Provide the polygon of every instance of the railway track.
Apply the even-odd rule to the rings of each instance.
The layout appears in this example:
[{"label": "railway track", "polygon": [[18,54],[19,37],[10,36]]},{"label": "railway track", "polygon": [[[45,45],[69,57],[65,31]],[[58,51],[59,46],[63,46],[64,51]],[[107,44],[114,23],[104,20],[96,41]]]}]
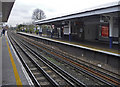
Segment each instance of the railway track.
[{"label": "railway track", "polygon": [[[115,73],[111,71],[107,70],[103,68],[93,64],[83,60],[78,57],[75,56],[65,52],[61,50],[58,49],[60,48],[55,49],[57,48],[53,46],[49,46],[49,42],[48,40],[47,43],[44,41],[42,43],[40,42],[36,39],[34,40],[30,40],[28,41],[33,41],[31,42],[35,41],[35,44],[43,47],[44,48],[49,50],[49,49],[54,52],[63,56],[64,57],[65,57],[79,63],[80,64],[87,67],[88,68],[93,70],[102,74],[107,75],[119,81],[120,80],[119,77],[120,79],[120,74]],[[29,38],[25,38],[23,35],[23,38],[27,39]],[[48,44],[48,45],[43,44],[45,43]]]},{"label": "railway track", "polygon": [[[70,57],[66,56],[64,54],[56,51],[54,51],[54,49],[50,48],[48,46],[45,46],[46,45],[42,46],[43,44],[39,46],[38,44],[33,43],[35,45],[39,47],[42,47],[44,50],[46,49],[51,53],[58,56],[57,56],[62,58],[72,63],[72,64],[74,64],[86,70],[93,74],[96,75],[101,78],[105,81],[109,82],[111,84],[112,83],[113,85],[119,86],[120,85],[120,79],[119,78],[116,78],[117,75],[116,76],[111,76],[111,75],[109,75],[110,72],[108,74],[105,73],[87,66],[85,64],[83,65],[83,64],[81,64],[80,62],[73,60],[73,58],[70,58]],[[59,56],[58,54],[60,54]],[[51,52],[51,51],[53,51]],[[57,53],[55,54],[55,53]],[[61,56],[61,55],[63,55]],[[71,59],[69,60],[69,59]],[[51,49],[51,50],[50,49]],[[50,51],[49,50],[50,50]],[[54,52],[54,53],[53,52]],[[66,58],[67,58],[67,59]],[[80,64],[81,64],[81,65]],[[92,69],[92,70],[91,70]],[[113,74],[114,74],[114,73]],[[119,77],[119,76],[118,77]]]},{"label": "railway track", "polygon": [[[54,69],[53,67],[49,65],[49,61],[47,59],[47,62],[34,53],[33,51],[25,46],[24,47],[22,42],[21,45],[17,42],[19,41],[16,41],[13,37],[9,36],[12,39],[10,39],[12,42],[13,44],[13,41],[16,43],[21,50],[20,53],[22,50],[22,54],[26,54],[28,56],[26,57],[28,58],[24,59],[22,59],[22,61],[24,60],[24,63],[26,60],[26,65],[30,68],[28,68],[34,78],[35,79],[36,79],[37,84],[40,85],[40,84],[42,85],[46,85],[61,86],[73,86],[77,87],[75,86],[87,87],[86,85],[75,78],[71,76],[71,75],[66,72],[55,65],[54,64]],[[43,76],[41,77],[40,71],[42,71],[42,74],[45,76],[44,78]],[[59,68],[59,72],[56,70]],[[47,80],[46,80],[45,79],[46,76],[47,79]],[[49,80],[48,81],[47,83],[46,81]],[[44,82],[42,81],[44,81],[46,82]]]},{"label": "railway track", "polygon": [[[42,44],[39,43],[39,45],[37,41],[37,44],[35,40],[33,43],[33,41],[24,37],[24,38],[28,40],[26,41],[30,44],[31,43],[36,46],[36,47],[41,48],[44,50],[45,50],[49,53],[51,53],[51,54],[56,56],[65,60],[64,62],[68,61],[66,62],[70,65],[73,64],[71,65],[75,65],[75,68],[80,69],[78,70],[82,70],[79,68],[83,68],[81,69],[86,70],[83,72],[87,71],[88,72],[93,74],[91,75],[98,75],[96,76],[97,78],[95,79],[98,79],[105,82],[105,83],[110,85],[113,86],[117,86],[118,85],[119,87],[119,79],[116,78],[111,76],[112,75],[108,75],[102,72],[97,71],[99,70],[92,69],[87,66],[80,63],[76,60],[72,60],[74,59],[69,56],[64,54],[59,51],[55,51],[55,49],[53,49],[46,45]],[[68,63],[72,63],[70,64]],[[28,42],[29,41],[31,42]]]},{"label": "railway track", "polygon": [[[29,73],[29,74],[32,79],[34,83],[34,85],[38,86],[43,85],[49,85],[54,86],[54,84],[57,85],[55,81],[52,80],[50,81],[52,82],[53,81],[53,83],[51,83],[50,82],[48,79],[52,79],[48,77],[50,76],[46,77],[48,76],[44,76],[46,75],[42,72],[41,71],[39,65],[38,67],[36,63],[31,60],[27,59],[28,58],[32,58],[28,55],[22,55],[25,54],[25,50],[21,50],[23,49],[19,47],[21,47],[20,44],[19,46],[17,42],[13,42],[13,41],[10,37],[10,40],[12,43],[17,53],[22,61],[23,64],[24,62],[24,65]],[[40,77],[43,79],[39,80],[41,79],[36,77]],[[42,83],[43,82],[45,83]]]}]

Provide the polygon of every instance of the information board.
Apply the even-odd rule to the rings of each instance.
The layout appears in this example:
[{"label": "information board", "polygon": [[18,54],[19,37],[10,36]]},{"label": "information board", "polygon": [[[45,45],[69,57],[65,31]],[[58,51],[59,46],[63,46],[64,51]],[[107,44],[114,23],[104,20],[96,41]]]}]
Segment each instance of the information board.
[{"label": "information board", "polygon": [[110,36],[109,35],[109,27],[107,26],[102,26],[101,32],[101,36],[106,37]]}]

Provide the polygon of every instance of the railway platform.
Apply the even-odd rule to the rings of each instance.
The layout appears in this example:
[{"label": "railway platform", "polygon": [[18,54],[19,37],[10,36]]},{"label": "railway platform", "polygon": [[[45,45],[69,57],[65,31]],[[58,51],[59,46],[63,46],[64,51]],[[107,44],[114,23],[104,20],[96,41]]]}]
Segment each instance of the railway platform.
[{"label": "railway platform", "polygon": [[[0,86],[7,86],[22,85],[32,85],[32,82],[23,66],[20,61],[13,48],[7,36],[7,32],[5,36],[4,35],[0,37]],[[0,32],[1,34],[1,29]]]},{"label": "railway platform", "polygon": [[119,48],[118,44],[116,45],[115,43],[112,48],[109,48],[109,44],[103,42],[99,42],[85,41],[80,41],[82,42],[78,41],[80,42],[75,41],[71,41],[71,42],[67,40],[56,38],[52,37],[54,38],[52,38],[45,36],[41,36],[33,34],[26,33],[22,32],[18,32],[24,35],[33,36],[33,37],[37,37],[48,40],[49,41],[57,42],[60,43],[73,46],[80,48],[86,49],[94,51],[97,51],[103,53],[112,55],[116,56],[120,56],[120,49],[119,51],[120,47]]},{"label": "railway platform", "polygon": [[34,41],[39,41],[52,46],[54,47],[54,46],[59,48],[61,50],[75,56],[80,58],[81,59],[97,66],[111,71],[116,73],[120,73],[119,72],[120,63],[119,65],[120,58],[119,60],[120,54],[119,47],[116,46],[115,49],[110,49],[109,46],[106,45],[108,44],[100,43],[95,42],[97,43],[87,42],[89,43],[85,42],[86,43],[82,42],[80,43],[76,42],[72,42],[71,40],[71,42],[66,40],[62,40],[57,38],[50,38],[43,36],[41,36],[33,34],[26,33],[22,32],[18,32],[18,34],[20,34],[24,36],[26,36],[30,38],[36,40]]}]

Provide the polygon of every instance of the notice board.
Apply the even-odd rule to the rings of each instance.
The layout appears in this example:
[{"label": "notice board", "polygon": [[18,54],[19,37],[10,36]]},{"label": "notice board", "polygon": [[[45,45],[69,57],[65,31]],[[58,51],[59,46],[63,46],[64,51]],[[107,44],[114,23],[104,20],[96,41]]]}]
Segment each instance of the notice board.
[{"label": "notice board", "polygon": [[102,26],[101,32],[101,36],[104,37],[108,37],[109,35],[109,27],[107,26]]}]

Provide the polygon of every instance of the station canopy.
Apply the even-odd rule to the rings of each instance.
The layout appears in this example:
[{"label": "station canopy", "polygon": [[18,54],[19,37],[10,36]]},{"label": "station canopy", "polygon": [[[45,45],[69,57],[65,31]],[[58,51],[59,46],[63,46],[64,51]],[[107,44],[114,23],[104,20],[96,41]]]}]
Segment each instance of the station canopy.
[{"label": "station canopy", "polygon": [[39,20],[34,23],[38,25],[39,25],[51,23],[59,21],[70,20],[76,18],[80,18],[94,15],[98,15],[105,14],[109,13],[120,12],[120,2],[112,2],[114,3],[110,3],[96,7],[85,10],[78,13],[71,14],[59,17],[48,19]]},{"label": "station canopy", "polygon": [[0,0],[2,7],[2,14],[1,12],[2,18],[2,22],[7,22],[8,19],[11,11],[14,4],[15,0]]}]

